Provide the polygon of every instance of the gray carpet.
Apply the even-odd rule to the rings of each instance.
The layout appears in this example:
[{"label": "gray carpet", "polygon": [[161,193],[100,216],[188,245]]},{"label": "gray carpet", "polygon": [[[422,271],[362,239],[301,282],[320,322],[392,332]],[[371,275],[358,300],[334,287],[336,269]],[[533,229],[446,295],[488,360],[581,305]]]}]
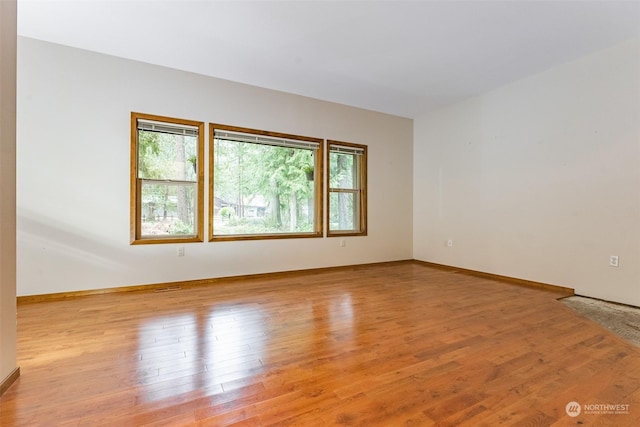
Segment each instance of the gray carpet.
[{"label": "gray carpet", "polygon": [[580,296],[573,296],[562,299],[561,301],[582,315],[598,323],[636,346],[640,347],[640,308],[618,304]]}]

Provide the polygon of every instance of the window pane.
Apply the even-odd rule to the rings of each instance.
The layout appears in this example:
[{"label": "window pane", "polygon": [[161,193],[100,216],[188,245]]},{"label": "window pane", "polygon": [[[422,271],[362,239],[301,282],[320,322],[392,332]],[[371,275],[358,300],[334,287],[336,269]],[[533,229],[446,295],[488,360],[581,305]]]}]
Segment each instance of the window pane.
[{"label": "window pane", "polygon": [[214,235],[236,235],[290,233],[313,233],[315,224],[315,199],[314,168],[316,151],[311,149],[275,146],[218,139],[214,140],[214,222],[213,227]]},{"label": "window pane", "polygon": [[185,243],[203,241],[204,174],[203,165],[204,143],[204,123],[183,119],[131,112],[131,189],[130,244]]},{"label": "window pane", "polygon": [[329,230],[334,231],[351,231],[359,229],[357,207],[359,204],[357,198],[357,193],[345,192],[331,192],[329,203],[330,207],[329,218]]},{"label": "window pane", "polygon": [[145,179],[156,179],[186,181],[197,182],[197,137],[138,130],[138,177]]},{"label": "window pane", "polygon": [[329,172],[330,182],[330,188],[354,189],[358,186],[355,170],[355,166],[357,163],[357,156],[353,154],[348,154],[332,152],[330,154],[330,168]]},{"label": "window pane", "polygon": [[142,236],[196,235],[196,184],[148,183],[143,181],[141,191],[142,223]]},{"label": "window pane", "polygon": [[327,196],[328,207],[327,212],[328,221],[327,234],[330,237],[334,236],[355,235],[363,236],[367,235],[367,214],[366,197],[367,191],[366,187],[367,173],[367,146],[363,145],[329,140],[327,146],[328,181]]}]

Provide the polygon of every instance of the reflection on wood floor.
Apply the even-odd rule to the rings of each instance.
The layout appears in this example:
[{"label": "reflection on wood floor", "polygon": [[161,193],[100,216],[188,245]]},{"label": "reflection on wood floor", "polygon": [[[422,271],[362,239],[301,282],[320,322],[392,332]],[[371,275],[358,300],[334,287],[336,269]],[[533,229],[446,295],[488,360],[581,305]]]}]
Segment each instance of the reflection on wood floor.
[{"label": "reflection on wood floor", "polygon": [[[640,350],[572,311],[556,300],[564,295],[540,289],[517,286],[407,262],[394,263],[256,279],[158,293],[140,292],[98,295],[67,300],[19,305],[18,314],[18,353],[21,376],[0,400],[0,426],[92,426],[193,425],[226,426],[298,425],[303,426],[506,425],[529,426],[591,425],[640,426]],[[592,405],[617,404],[619,413],[603,414]],[[567,403],[579,402],[581,413],[575,417],[567,415]]]}]

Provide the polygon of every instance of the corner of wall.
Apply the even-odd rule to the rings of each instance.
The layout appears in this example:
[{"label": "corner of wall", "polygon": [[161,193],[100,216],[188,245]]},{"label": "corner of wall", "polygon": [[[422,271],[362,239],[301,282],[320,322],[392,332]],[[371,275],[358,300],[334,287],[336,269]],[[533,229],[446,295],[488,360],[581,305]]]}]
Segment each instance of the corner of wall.
[{"label": "corner of wall", "polygon": [[2,0],[0,4],[0,81],[2,89],[0,96],[0,380],[0,394],[12,384],[20,373],[17,367],[16,292],[16,126],[16,65],[17,43],[17,0]]}]

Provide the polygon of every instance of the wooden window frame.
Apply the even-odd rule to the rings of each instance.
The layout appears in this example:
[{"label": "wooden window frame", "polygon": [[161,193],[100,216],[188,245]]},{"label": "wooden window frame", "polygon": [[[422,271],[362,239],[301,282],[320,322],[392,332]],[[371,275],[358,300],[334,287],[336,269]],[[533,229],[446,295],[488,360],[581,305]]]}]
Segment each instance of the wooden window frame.
[{"label": "wooden window frame", "polygon": [[[131,172],[130,195],[130,243],[134,245],[145,244],[190,243],[203,242],[204,230],[204,143],[204,122],[176,118],[142,113],[131,112],[131,163],[130,168]],[[197,168],[197,185],[196,218],[197,234],[192,236],[169,235],[153,236],[142,236],[142,208],[141,201],[142,179],[138,178],[138,120],[143,120],[194,127],[198,127]]]},{"label": "wooden window frame", "polygon": [[[303,238],[323,238],[323,185],[324,171],[323,167],[324,155],[324,139],[254,129],[221,124],[209,123],[209,195],[209,242],[257,240]],[[305,233],[277,233],[222,235],[215,235],[214,219],[215,187],[214,160],[215,134],[216,130],[242,133],[268,137],[309,142],[318,144],[314,164],[314,231]]]},{"label": "wooden window frame", "polygon": [[[326,212],[327,237],[362,236],[366,236],[368,232],[367,229],[367,145],[350,143],[332,140],[327,140],[326,155],[327,175],[326,198],[327,207]],[[358,189],[343,189],[330,187],[331,183],[330,157],[332,146],[339,146],[361,150],[360,160],[357,171],[358,175]],[[331,224],[330,220],[331,210],[331,193],[348,193],[358,195],[358,230],[331,230]]]}]

